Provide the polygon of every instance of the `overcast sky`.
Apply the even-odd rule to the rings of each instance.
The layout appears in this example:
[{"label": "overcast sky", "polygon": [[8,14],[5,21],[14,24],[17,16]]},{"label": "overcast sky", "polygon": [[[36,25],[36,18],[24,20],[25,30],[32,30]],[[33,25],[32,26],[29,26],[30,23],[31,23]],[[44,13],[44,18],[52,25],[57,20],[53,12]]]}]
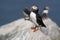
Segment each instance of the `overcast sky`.
[{"label": "overcast sky", "polygon": [[23,11],[22,10],[24,6],[25,8],[25,6],[29,8],[33,5],[37,5],[39,8],[39,14],[41,12],[46,5],[50,6],[50,8],[48,16],[54,21],[58,24],[60,24],[60,0],[0,0],[0,26],[6,24],[7,24],[15,20],[22,18],[24,15],[23,16]]}]

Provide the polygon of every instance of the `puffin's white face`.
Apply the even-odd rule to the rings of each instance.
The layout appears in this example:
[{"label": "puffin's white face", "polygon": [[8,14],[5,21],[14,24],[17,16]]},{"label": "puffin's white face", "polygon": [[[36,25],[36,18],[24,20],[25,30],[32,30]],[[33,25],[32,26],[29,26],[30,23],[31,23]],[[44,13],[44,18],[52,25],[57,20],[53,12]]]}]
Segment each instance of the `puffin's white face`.
[{"label": "puffin's white face", "polygon": [[42,14],[45,14],[43,13],[48,14],[49,8],[50,7],[46,6],[45,9],[44,9]]},{"label": "puffin's white face", "polygon": [[33,6],[31,7],[33,10],[37,10],[39,8],[37,6]]}]

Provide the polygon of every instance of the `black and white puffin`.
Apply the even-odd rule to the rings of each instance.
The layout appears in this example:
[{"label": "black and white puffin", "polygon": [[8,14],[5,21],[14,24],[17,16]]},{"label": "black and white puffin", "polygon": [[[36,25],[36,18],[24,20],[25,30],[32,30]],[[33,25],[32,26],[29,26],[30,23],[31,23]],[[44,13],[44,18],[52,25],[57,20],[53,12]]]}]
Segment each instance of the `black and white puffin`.
[{"label": "black and white puffin", "polygon": [[24,17],[25,15],[24,19],[26,20],[30,20],[30,16],[29,18],[30,14],[30,12],[25,6],[23,9]]},{"label": "black and white puffin", "polygon": [[37,31],[39,26],[41,28],[42,27],[46,27],[43,22],[41,17],[38,13],[38,9],[39,10],[37,6],[32,6],[31,8],[30,19],[35,25],[35,27],[31,28],[35,30],[33,31]]},{"label": "black and white puffin", "polygon": [[49,7],[47,6],[43,9],[41,17],[44,19],[48,18],[47,17],[48,11],[49,13]]}]

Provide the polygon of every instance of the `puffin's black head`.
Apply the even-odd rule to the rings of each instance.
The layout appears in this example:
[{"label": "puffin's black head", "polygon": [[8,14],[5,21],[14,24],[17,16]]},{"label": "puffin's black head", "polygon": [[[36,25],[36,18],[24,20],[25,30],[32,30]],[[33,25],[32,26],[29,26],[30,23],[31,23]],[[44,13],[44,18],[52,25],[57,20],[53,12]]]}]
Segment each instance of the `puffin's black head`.
[{"label": "puffin's black head", "polygon": [[32,11],[36,13],[38,13],[38,9],[39,10],[37,6],[33,6],[31,7],[31,11]]}]

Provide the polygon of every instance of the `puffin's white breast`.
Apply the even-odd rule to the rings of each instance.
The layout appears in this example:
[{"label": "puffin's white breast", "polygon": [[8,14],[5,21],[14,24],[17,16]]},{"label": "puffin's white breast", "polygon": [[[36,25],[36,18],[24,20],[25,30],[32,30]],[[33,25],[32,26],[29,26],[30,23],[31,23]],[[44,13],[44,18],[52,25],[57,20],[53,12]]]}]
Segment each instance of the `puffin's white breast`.
[{"label": "puffin's white breast", "polygon": [[31,20],[36,20],[36,14],[33,12],[31,12],[30,16]]},{"label": "puffin's white breast", "polygon": [[36,25],[38,25],[36,19],[37,21],[36,17],[36,14],[33,12],[31,12],[30,16],[30,20]]}]

